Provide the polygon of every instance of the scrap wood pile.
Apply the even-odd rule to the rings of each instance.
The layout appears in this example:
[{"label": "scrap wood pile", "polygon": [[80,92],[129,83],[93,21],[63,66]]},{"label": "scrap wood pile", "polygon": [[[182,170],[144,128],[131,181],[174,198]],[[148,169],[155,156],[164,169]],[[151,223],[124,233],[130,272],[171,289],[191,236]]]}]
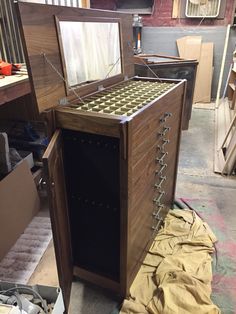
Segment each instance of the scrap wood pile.
[{"label": "scrap wood pile", "polygon": [[[216,120],[215,137],[214,171],[214,172],[226,175],[234,174],[236,167],[236,110],[235,106],[236,98],[236,52],[231,67],[226,84],[225,91],[227,91],[227,97],[222,99],[218,106],[218,101],[216,101],[215,122]],[[207,42],[203,42],[201,36],[186,36],[181,38],[177,39],[177,46],[180,57],[187,59],[195,59],[199,62],[196,75],[196,79],[194,93],[194,103],[201,102],[211,102],[211,89],[213,73],[213,50],[214,48],[213,43]],[[222,60],[223,60],[225,56],[224,54]],[[218,88],[220,92],[219,85]]]},{"label": "scrap wood pile", "polygon": [[184,314],[191,313],[206,313],[211,314],[221,313],[218,307],[211,301],[212,261],[212,254],[214,251],[215,236],[209,227],[194,211],[188,210],[176,210],[170,211],[165,220],[164,226],[160,231],[156,237],[130,290],[130,297],[124,301],[120,314],[137,313],[141,314],[178,313]]}]

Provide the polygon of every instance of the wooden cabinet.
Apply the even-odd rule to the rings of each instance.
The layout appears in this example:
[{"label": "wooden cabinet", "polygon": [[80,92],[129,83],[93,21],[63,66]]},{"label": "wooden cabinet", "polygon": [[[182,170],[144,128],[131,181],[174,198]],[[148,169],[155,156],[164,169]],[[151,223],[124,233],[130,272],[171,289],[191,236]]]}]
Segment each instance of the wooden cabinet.
[{"label": "wooden cabinet", "polygon": [[[59,278],[67,308],[72,278],[72,274],[117,292],[124,297],[128,294],[129,288],[153,239],[161,225],[165,216],[172,205],[174,198],[181,128],[181,121],[185,89],[185,81],[177,80],[159,80],[151,78],[140,78],[132,77],[133,67],[130,62],[133,56],[129,46],[132,35],[132,16],[115,12],[77,9],[54,6],[45,6],[19,2],[18,10],[26,48],[36,104],[42,112],[46,109],[52,107],[51,111],[52,123],[56,130],[44,156],[44,162],[48,177],[48,185],[51,208],[51,216]],[[59,100],[66,96],[66,87],[57,72],[63,73],[59,45],[55,27],[55,16],[61,15],[73,18],[97,17],[98,14],[108,18],[118,18],[121,36],[122,74],[100,81],[93,82],[79,88],[80,97],[67,96],[70,103],[63,106],[56,106]],[[55,66],[53,70],[48,60]]]},{"label": "wooden cabinet", "polygon": [[[65,256],[70,256],[68,249],[71,244],[73,259],[73,273],[82,278],[111,289],[125,296],[138,270],[146,251],[160,227],[169,209],[173,205],[177,167],[181,122],[181,115],[184,92],[184,82],[177,82],[159,83],[155,80],[147,80],[133,79],[121,84],[123,88],[133,82],[142,82],[168,86],[164,93],[129,117],[106,118],[83,113],[83,118],[87,121],[87,126],[80,124],[81,114],[73,108],[57,109],[55,113],[57,126],[61,128],[54,136],[44,157],[44,161],[48,170],[50,193],[52,200],[52,220],[59,235],[54,239],[58,244],[59,257],[57,262],[61,265]],[[112,87],[102,92],[101,97],[99,92],[94,95],[98,100],[106,94],[108,99],[113,91]],[[119,83],[116,87],[117,96],[120,92]],[[66,184],[66,198],[63,188]],[[67,218],[69,227],[64,225]],[[73,118],[70,125],[71,114]],[[66,260],[67,266],[70,261]]]},{"label": "wooden cabinet", "polygon": [[186,94],[183,113],[182,126],[182,130],[188,130],[189,124],[191,117],[194,90],[196,77],[196,73],[198,64],[197,60],[190,60],[184,59],[177,57],[172,57],[160,55],[151,55],[146,54],[134,56],[135,70],[135,74],[142,77],[154,77],[174,79],[186,79],[187,81]]}]

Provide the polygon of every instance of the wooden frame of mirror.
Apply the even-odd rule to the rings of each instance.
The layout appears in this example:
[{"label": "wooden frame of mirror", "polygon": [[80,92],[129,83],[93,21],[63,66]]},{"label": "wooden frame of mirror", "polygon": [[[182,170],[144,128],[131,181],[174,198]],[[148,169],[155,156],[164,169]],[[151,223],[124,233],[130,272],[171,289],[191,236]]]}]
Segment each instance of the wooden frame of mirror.
[{"label": "wooden frame of mirror", "polygon": [[[66,89],[66,93],[68,96],[71,95],[73,96],[73,92],[72,89],[76,90],[79,88],[89,85],[93,86],[94,83],[101,82],[101,86],[103,81],[112,77],[121,80],[124,72],[122,57],[122,52],[121,29],[121,19],[117,18],[109,18],[89,17],[91,18],[83,17],[73,17],[55,16],[59,46],[60,49],[64,76]],[[114,60],[113,65],[117,64],[117,60],[119,60],[118,64],[120,65],[120,72],[114,75],[108,76],[109,72],[106,73],[105,77],[103,77],[88,83],[86,82],[79,82],[76,84],[70,85],[69,81],[70,81],[68,65],[71,60],[69,61],[66,60],[66,55],[64,42],[60,22],[85,23],[102,23],[100,24],[107,23],[105,24],[118,23],[118,35],[119,41],[118,45],[119,53],[119,57]],[[76,61],[74,57],[73,61],[76,65]],[[98,49],[99,52],[99,46]]]}]

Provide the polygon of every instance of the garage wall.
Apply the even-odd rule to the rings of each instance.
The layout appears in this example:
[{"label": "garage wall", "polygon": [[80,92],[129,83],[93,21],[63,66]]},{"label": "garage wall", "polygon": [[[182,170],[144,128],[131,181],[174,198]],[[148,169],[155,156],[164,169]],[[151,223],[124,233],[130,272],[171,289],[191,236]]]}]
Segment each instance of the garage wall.
[{"label": "garage wall", "polygon": [[[182,25],[189,26],[198,25],[200,22],[202,26],[203,25],[221,26],[229,24],[232,20],[232,16],[234,8],[234,0],[221,0],[222,16],[222,18],[214,18],[212,19],[206,18],[202,20],[197,18],[172,18],[173,0],[155,0],[153,14],[148,16],[148,15],[143,16],[143,22],[145,26],[177,26]],[[186,15],[184,13],[186,0],[180,0],[181,7],[179,16],[183,17]]]},{"label": "garage wall", "polygon": [[[202,42],[214,42],[214,71],[212,87],[212,98],[216,97],[218,83],[223,52],[226,32],[227,27],[204,27],[143,27],[142,39],[143,51],[145,53],[152,53],[165,54],[174,56],[178,56],[178,53],[176,43],[176,39],[185,36],[195,36],[193,35],[202,36]],[[230,65],[232,61],[232,54],[235,48],[236,40],[236,30],[232,27],[230,34],[229,46],[227,53],[226,64],[221,93],[222,93],[224,88],[228,73]]]},{"label": "garage wall", "polygon": [[[189,25],[197,25],[201,22],[201,25],[205,25],[222,26],[231,23],[235,6],[235,0],[221,0],[222,13],[220,14],[222,17],[216,19],[212,19],[206,18],[202,20],[193,18],[172,18],[173,0],[154,0],[153,12],[149,15],[143,15],[143,20],[144,26],[150,26],[154,27],[161,26],[170,26]],[[103,9],[108,10],[117,10],[117,0],[90,0],[91,8]],[[182,12],[185,5],[186,0],[180,0],[181,8],[179,12]],[[182,17],[185,16],[181,13],[180,16]]]}]

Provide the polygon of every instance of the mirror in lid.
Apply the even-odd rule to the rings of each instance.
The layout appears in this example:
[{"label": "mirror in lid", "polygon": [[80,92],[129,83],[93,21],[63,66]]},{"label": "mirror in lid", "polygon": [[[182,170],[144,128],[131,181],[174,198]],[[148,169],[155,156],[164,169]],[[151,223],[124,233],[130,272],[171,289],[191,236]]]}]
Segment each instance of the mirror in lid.
[{"label": "mirror in lid", "polygon": [[59,41],[67,92],[73,88],[80,87],[95,82],[113,77],[122,73],[121,55],[120,36],[120,31],[119,22],[114,19],[92,19],[88,21],[68,20],[57,18],[57,28],[59,36]]}]

